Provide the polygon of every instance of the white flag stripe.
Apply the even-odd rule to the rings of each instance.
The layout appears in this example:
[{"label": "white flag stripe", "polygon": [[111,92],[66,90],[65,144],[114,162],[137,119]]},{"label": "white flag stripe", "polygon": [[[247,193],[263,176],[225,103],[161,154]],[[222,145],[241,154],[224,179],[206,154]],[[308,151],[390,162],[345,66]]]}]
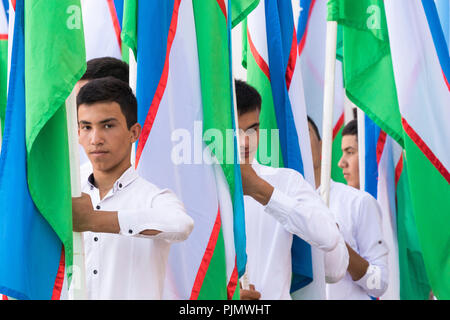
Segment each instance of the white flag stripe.
[{"label": "white flag stripe", "polygon": [[121,51],[113,21],[107,0],[81,0],[83,21],[85,34],[86,56],[87,61],[92,59],[106,56],[121,59]]},{"label": "white flag stripe", "polygon": [[444,81],[442,71],[433,41],[427,19],[421,1],[395,0],[389,0],[385,2],[394,73],[401,115],[426,144],[436,158],[441,162],[448,172],[450,168],[450,150],[448,143],[450,136],[450,127],[448,123],[450,116],[450,92]]}]

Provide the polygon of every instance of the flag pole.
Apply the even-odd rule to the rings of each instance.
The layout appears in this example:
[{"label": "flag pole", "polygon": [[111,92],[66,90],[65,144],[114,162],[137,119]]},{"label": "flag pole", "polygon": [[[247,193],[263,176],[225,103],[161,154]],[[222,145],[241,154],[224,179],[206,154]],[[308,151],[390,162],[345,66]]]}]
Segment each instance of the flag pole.
[{"label": "flag pole", "polygon": [[322,131],[323,135],[322,150],[321,173],[321,196],[328,207],[329,205],[329,196],[331,173],[332,141],[333,119],[333,113],[335,82],[336,51],[337,35],[337,21],[327,21],[326,38],[325,71],[324,99],[323,106],[323,114]]},{"label": "flag pole", "polygon": [[359,174],[360,190],[365,191],[365,114],[358,106],[357,111],[357,121],[358,143],[358,154],[359,170]]},{"label": "flag pole", "polygon": [[[72,197],[81,197],[80,159],[79,158],[78,131],[75,91],[72,92],[66,101],[66,108],[69,146],[70,168],[71,185]],[[86,285],[85,255],[84,253],[84,242],[82,233],[77,232],[73,232],[73,275],[71,285],[69,291],[69,299],[74,300],[87,300]]]},{"label": "flag pole", "polygon": [[[137,83],[137,60],[132,49],[130,47],[129,52],[129,84],[134,94],[136,95]],[[133,168],[135,167],[136,157],[136,143],[133,143],[132,147],[131,156],[131,163]]]}]

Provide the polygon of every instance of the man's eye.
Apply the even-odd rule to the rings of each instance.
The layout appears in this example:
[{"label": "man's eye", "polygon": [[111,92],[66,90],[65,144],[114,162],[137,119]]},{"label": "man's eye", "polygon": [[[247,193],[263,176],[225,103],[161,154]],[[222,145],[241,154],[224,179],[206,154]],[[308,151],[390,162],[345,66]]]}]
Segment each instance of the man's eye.
[{"label": "man's eye", "polygon": [[104,126],[106,129],[111,128],[114,126],[110,124],[105,124],[105,126]]},{"label": "man's eye", "polygon": [[88,130],[92,128],[89,126],[83,126],[82,125],[81,130]]}]

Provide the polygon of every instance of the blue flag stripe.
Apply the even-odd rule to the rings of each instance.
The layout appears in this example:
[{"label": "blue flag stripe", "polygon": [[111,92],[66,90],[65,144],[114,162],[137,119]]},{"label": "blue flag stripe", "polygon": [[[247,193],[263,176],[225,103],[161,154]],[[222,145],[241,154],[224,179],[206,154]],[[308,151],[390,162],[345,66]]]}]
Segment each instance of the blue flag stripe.
[{"label": "blue flag stripe", "polygon": [[18,0],[16,4],[16,14],[10,83],[5,123],[5,133],[0,160],[0,262],[0,293],[18,299],[51,299],[62,250],[62,245],[59,239],[47,222],[38,211],[33,202],[28,189],[26,169],[25,122],[26,107],[25,103],[24,28],[24,19],[23,0]]}]

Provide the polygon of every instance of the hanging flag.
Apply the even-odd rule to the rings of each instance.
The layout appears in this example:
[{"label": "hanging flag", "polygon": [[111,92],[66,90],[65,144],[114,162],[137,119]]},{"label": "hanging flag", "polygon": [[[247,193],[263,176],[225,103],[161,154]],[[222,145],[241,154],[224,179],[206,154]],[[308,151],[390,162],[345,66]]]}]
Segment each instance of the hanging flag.
[{"label": "hanging flag", "polygon": [[431,289],[426,272],[421,249],[414,215],[408,178],[408,173],[403,150],[400,145],[393,141],[393,158],[395,166],[396,203],[397,223],[398,259],[399,266],[400,300],[428,300]]},{"label": "hanging flag", "polygon": [[[294,8],[294,17],[298,9],[298,18],[297,39],[300,65],[303,80],[305,101],[308,115],[312,118],[321,133],[322,129],[325,64],[325,51],[326,29],[327,6],[325,1],[309,0],[299,0],[300,5]],[[342,130],[344,126],[344,90],[342,80],[342,64],[340,60],[336,60],[335,87],[335,99],[333,111],[333,121],[331,179],[337,182],[346,183],[341,168],[338,167],[338,163],[342,155],[341,147],[342,135]]]},{"label": "hanging flag", "polygon": [[15,8],[14,42],[13,46],[4,143],[0,163],[0,262],[0,293],[18,299],[59,299],[66,273],[70,282],[72,270],[72,226],[70,176],[65,101],[85,69],[85,57],[80,4],[79,0],[38,0],[31,2],[16,0]]},{"label": "hanging flag", "polygon": [[[261,164],[277,167],[288,167],[301,173],[311,185],[314,185],[314,178],[303,88],[303,82],[298,61],[298,45],[292,6],[290,2],[266,0],[260,2],[254,11],[249,15],[243,28],[244,42],[243,64],[247,69],[247,82],[256,88],[262,97],[262,108],[260,116],[260,135],[265,132],[268,134],[260,137],[260,142],[257,158]],[[295,236],[292,247],[292,265],[293,275],[291,290],[294,299],[301,298],[324,298],[325,292],[324,274],[323,253],[315,249],[299,238]],[[272,132],[280,133],[275,136]]]},{"label": "hanging flag", "polygon": [[228,1],[135,1],[125,1],[123,40],[136,54],[138,67],[137,82],[138,120],[143,129],[136,151],[137,171],[145,178],[160,187],[172,189],[185,204],[187,212],[195,220],[195,227],[188,240],[172,245],[168,260],[164,298],[169,299],[235,299],[239,297],[238,277],[244,273],[246,261],[245,246],[245,233],[242,186],[237,156],[237,142],[233,133],[235,129],[233,107],[230,49],[231,22]]},{"label": "hanging flag", "polygon": [[328,20],[337,22],[342,28],[343,66],[344,82],[347,97],[357,106],[361,109],[385,132],[403,145],[403,132],[401,124],[396,91],[392,89],[395,85],[390,48],[383,0],[362,0],[358,1],[344,0],[329,0],[328,5]]},{"label": "hanging flag", "polygon": [[396,300],[400,299],[399,269],[397,231],[396,201],[395,178],[395,166],[393,156],[393,146],[394,140],[390,137],[375,124],[370,118],[365,115],[364,124],[365,148],[364,146],[365,168],[365,191],[371,194],[379,203],[382,210],[381,228],[383,233],[384,240],[389,248],[388,261],[388,270],[389,274],[388,283],[389,285],[386,291],[379,299],[382,300]]},{"label": "hanging flag", "polygon": [[87,61],[95,58],[106,57],[113,57],[118,59],[122,59],[122,43],[120,35],[121,33],[121,22],[119,19],[119,13],[116,9],[116,3],[120,4],[121,1],[107,0],[81,0],[82,8],[84,31],[85,37],[86,57]]},{"label": "hanging flag", "polygon": [[8,5],[6,2],[6,8],[4,0],[0,4],[0,150],[1,148],[1,142],[5,125],[4,121],[5,119],[5,114],[7,99],[7,83],[8,61],[8,18],[7,13]]},{"label": "hanging flag", "polygon": [[433,0],[411,1],[398,0],[394,1],[385,1],[386,13],[395,78],[401,115],[401,121],[404,132],[405,163],[407,167],[415,220],[426,269],[433,293],[439,299],[450,299],[450,234],[448,226],[450,215],[450,150],[447,145],[450,140],[450,128],[447,123],[450,118],[450,88],[448,79],[450,78],[450,60],[448,48],[444,37],[435,5]]}]

